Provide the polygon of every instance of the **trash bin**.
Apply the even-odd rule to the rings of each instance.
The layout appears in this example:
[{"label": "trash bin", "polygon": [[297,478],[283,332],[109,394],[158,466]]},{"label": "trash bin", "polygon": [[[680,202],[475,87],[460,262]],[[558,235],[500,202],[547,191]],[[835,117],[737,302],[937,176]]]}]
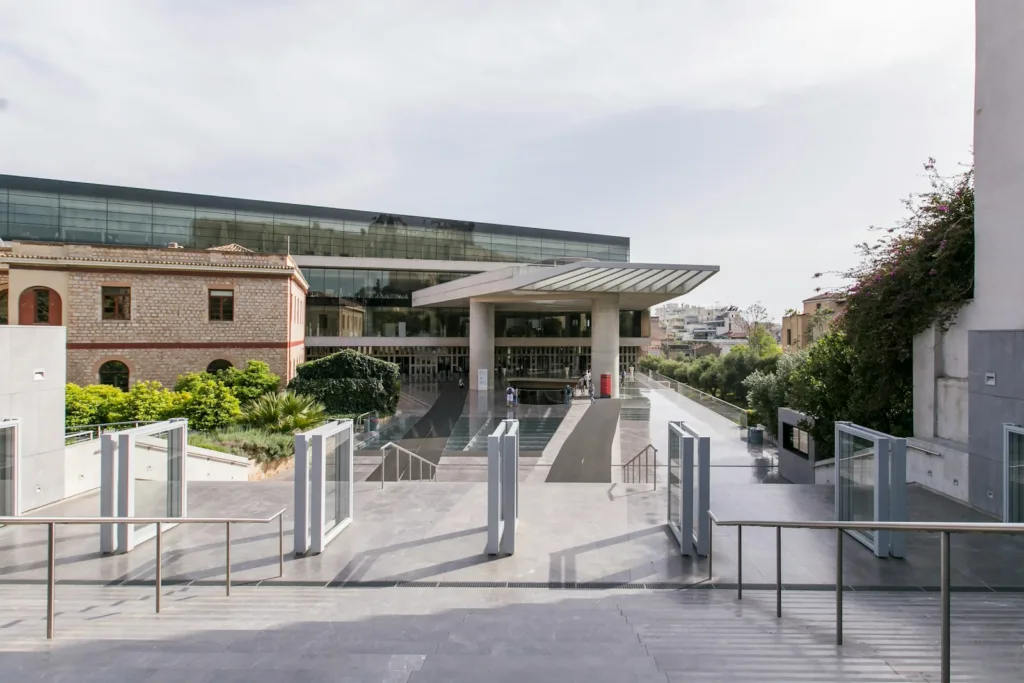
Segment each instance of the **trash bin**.
[{"label": "trash bin", "polygon": [[600,398],[611,398],[612,394],[612,378],[611,374],[601,374],[600,379]]},{"label": "trash bin", "polygon": [[748,444],[753,445],[763,445],[763,436],[764,428],[759,425],[748,428]]}]

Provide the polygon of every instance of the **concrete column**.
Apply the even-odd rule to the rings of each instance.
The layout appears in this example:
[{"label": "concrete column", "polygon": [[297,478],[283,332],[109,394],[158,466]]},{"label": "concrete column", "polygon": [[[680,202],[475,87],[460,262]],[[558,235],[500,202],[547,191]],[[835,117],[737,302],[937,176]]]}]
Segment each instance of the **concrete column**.
[{"label": "concrete column", "polygon": [[612,397],[617,398],[619,394],[619,303],[617,294],[604,297],[594,298],[591,315],[592,367],[592,375],[595,388],[595,394],[599,396],[600,386],[600,378],[602,374],[612,374]]},{"label": "concrete column", "polygon": [[487,371],[486,389],[491,390],[495,389],[494,360],[494,304],[471,299],[469,310],[470,315],[469,334],[469,370],[468,385],[471,390],[482,390],[479,380],[481,370]]}]

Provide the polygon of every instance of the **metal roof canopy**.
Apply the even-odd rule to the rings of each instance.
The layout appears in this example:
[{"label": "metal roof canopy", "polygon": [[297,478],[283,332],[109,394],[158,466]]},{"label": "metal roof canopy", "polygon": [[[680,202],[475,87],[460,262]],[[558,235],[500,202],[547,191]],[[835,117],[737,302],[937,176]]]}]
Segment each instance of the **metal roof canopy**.
[{"label": "metal roof canopy", "polygon": [[593,298],[603,295],[619,294],[621,308],[629,310],[647,308],[688,293],[719,271],[719,266],[586,261],[553,266],[541,265],[519,265],[477,274],[414,292],[413,307],[437,307],[468,306],[470,298],[496,303],[499,309],[534,309],[589,310]]}]

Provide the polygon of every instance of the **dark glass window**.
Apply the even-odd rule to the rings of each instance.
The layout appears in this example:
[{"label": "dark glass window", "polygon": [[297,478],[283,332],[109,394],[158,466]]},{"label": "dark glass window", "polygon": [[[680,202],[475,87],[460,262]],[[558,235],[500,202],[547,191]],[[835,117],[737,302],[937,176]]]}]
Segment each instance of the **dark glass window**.
[{"label": "dark glass window", "polygon": [[50,290],[41,288],[33,290],[34,300],[34,322],[37,324],[47,324],[50,322],[51,304]]},{"label": "dark glass window", "polygon": [[104,286],[101,291],[102,307],[102,320],[131,320],[131,289],[128,287],[108,287]]},{"label": "dark glass window", "polygon": [[211,289],[209,292],[209,320],[214,321],[233,321],[234,305],[234,290],[217,290]]},{"label": "dark glass window", "polygon": [[0,292],[0,325],[4,325],[8,324],[8,291],[6,290]]},{"label": "dark glass window", "polygon": [[113,386],[124,391],[128,391],[130,382],[129,371],[127,367],[123,362],[117,361],[106,361],[99,369],[99,383],[105,385]]},{"label": "dark glass window", "polygon": [[805,458],[809,458],[810,444],[810,435],[806,432],[793,425],[783,423],[783,447],[787,450],[797,454]]},{"label": "dark glass window", "polygon": [[223,359],[218,359],[213,361],[207,366],[206,371],[211,374],[232,368],[233,366],[231,362]]}]

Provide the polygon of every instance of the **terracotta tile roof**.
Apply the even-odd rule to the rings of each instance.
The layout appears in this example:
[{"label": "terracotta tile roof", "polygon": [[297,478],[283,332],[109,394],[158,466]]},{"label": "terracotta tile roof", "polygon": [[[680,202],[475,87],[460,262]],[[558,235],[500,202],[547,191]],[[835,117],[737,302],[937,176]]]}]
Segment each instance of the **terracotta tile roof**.
[{"label": "terracotta tile roof", "polygon": [[802,303],[817,301],[837,301],[846,300],[846,294],[838,292],[826,292],[814,296],[804,300]]}]

